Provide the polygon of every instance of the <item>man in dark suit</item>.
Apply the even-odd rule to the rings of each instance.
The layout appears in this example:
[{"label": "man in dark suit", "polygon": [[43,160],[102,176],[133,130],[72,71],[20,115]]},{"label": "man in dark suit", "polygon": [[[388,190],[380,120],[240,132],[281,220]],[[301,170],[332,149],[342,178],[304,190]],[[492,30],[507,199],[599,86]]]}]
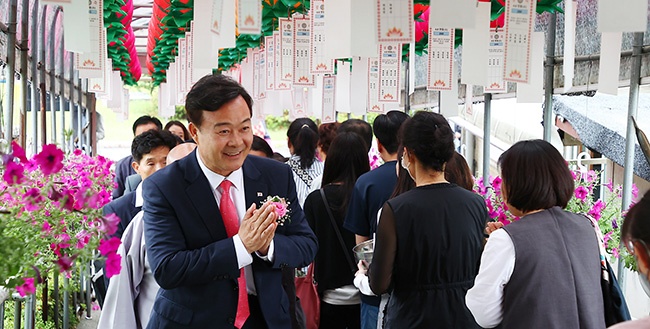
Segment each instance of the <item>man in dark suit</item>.
[{"label": "man in dark suit", "polygon": [[[290,328],[289,300],[281,284],[282,276],[281,269],[287,267],[302,267],[313,261],[317,248],[317,241],[298,204],[295,186],[289,166],[272,160],[248,155],[253,138],[251,125],[252,99],[243,87],[227,76],[205,76],[193,86],[186,98],[186,111],[190,122],[189,131],[198,146],[194,152],[153,175],[143,182],[145,236],[148,259],[155,278],[161,288],[154,304],[148,328]],[[279,196],[289,201],[289,219],[279,226],[273,203],[263,201],[269,196]]]},{"label": "man in dark suit", "polygon": [[[125,193],[125,182],[128,176],[136,174],[132,166],[133,158],[131,154],[118,161],[115,165],[115,177],[114,181],[117,183],[117,187],[113,190],[112,195],[114,201]],[[137,118],[132,127],[133,132],[136,137],[146,131],[154,129],[157,130],[162,130],[162,124],[159,119],[148,115],[145,115]]]}]

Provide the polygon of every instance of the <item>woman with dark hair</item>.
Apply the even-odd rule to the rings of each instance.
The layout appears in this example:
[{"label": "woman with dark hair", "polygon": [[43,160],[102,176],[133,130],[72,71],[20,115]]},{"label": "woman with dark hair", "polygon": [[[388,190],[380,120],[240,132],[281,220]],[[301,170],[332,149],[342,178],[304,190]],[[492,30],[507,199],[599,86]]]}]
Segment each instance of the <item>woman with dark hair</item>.
[{"label": "woman with dark hair", "polygon": [[316,149],[318,141],[318,129],[314,121],[308,118],[300,118],[293,121],[290,125],[287,132],[288,142],[288,147],[291,154],[289,159],[286,163],[291,167],[296,187],[299,204],[302,207],[308,195],[314,179],[323,173],[323,163],[316,158]]},{"label": "woman with dark hair", "polygon": [[400,137],[404,153],[401,160],[401,165],[415,181],[415,188],[387,201],[382,210],[376,238],[374,256],[368,272],[371,290],[376,294],[382,294],[393,288],[385,317],[385,328],[479,328],[464,302],[465,292],[470,288],[478,269],[487,212],[483,199],[479,196],[447,181],[444,174],[444,166],[454,155],[453,133],[446,119],[440,114],[420,111],[403,124]]},{"label": "woman with dark hair", "polygon": [[[356,133],[340,133],[334,139],[324,167],[322,188],[309,194],[305,202],[305,215],[310,226],[316,235],[320,246],[313,263],[315,280],[318,284],[319,295],[321,299],[320,328],[331,328],[352,329],[360,327],[360,299],[359,292],[353,284],[354,274],[354,258],[352,249],[355,245],[355,237],[353,233],[342,228],[349,200],[357,177],[370,170],[365,143]],[[336,231],[338,229],[346,247],[342,246]],[[332,220],[337,224],[335,229]]]},{"label": "woman with dark hair", "polygon": [[503,329],[516,328],[544,329],[561,328],[605,328],[605,322],[601,282],[599,243],[589,219],[584,216],[564,211],[574,191],[574,181],[564,158],[550,143],[542,140],[519,141],[500,156],[499,163],[501,171],[503,197],[511,213],[521,219],[491,233],[481,259],[479,273],[466,298],[466,303],[478,323],[485,328],[491,328],[500,324]]},{"label": "woman with dark hair", "polygon": [[[629,251],[635,257],[637,264],[637,269],[642,286],[646,294],[650,297],[650,250],[648,246],[650,246],[650,191],[645,194],[643,198],[629,210],[626,216],[622,227],[621,234],[622,240]],[[633,329],[650,328],[650,316],[634,321],[630,321],[611,327],[613,329]]]},{"label": "woman with dark hair", "polygon": [[338,127],[341,125],[339,122],[333,122],[331,123],[325,123],[321,124],[318,128],[318,144],[317,142],[318,150],[318,155],[320,160],[325,162],[328,151],[330,147],[333,140],[336,136]]},{"label": "woman with dark hair", "polygon": [[462,155],[455,151],[454,154],[450,160],[446,163],[445,170],[445,177],[447,181],[454,183],[461,187],[470,191],[473,191],[474,183],[473,177],[470,169],[465,159]]},{"label": "woman with dark hair", "polygon": [[179,121],[175,120],[172,120],[167,123],[164,127],[164,129],[181,138],[182,141],[184,142],[190,139],[191,138],[189,132],[186,128],[184,124]]}]

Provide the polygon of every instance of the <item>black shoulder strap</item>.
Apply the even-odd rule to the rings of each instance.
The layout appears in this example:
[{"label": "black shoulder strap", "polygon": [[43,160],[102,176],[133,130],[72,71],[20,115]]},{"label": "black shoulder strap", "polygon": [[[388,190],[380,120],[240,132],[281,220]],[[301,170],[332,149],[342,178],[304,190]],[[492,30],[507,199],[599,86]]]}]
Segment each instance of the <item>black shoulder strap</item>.
[{"label": "black shoulder strap", "polygon": [[321,188],[320,191],[321,196],[330,219],[339,241],[344,252],[347,260],[353,273],[356,272],[357,269],[355,265],[348,252],[346,252],[347,247],[346,246],[343,239],[337,224],[335,220],[324,192],[324,189]]}]

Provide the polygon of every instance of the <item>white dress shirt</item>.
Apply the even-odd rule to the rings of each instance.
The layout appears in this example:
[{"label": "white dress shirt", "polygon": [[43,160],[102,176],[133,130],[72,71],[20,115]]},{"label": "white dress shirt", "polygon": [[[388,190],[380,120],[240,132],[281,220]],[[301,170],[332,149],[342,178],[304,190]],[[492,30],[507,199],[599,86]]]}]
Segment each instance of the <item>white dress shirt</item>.
[{"label": "white dress shirt", "polygon": [[509,234],[504,229],[499,229],[491,233],[485,246],[481,259],[480,268],[473,287],[469,290],[466,296],[466,305],[473,315],[477,323],[484,328],[491,328],[495,327],[501,323],[503,319],[503,295],[505,286],[508,284],[514,269],[516,257],[514,246]]},{"label": "white dress shirt", "polygon": [[[227,177],[218,174],[210,170],[203,162],[198,152],[196,152],[198,163],[202,171],[208,180],[218,206],[221,200],[222,192],[219,186],[223,180],[227,179],[232,183],[232,187],[230,191],[230,196],[235,206],[240,224],[244,217],[247,209],[243,173],[242,168],[235,170]],[[246,278],[247,290],[249,294],[256,295],[256,291],[254,281],[251,265],[253,261],[252,254],[249,254],[237,233],[232,237],[236,253],[239,269],[244,268]],[[272,239],[269,249],[268,254],[264,256],[256,252],[257,256],[265,261],[272,262],[274,253],[274,242]]]}]

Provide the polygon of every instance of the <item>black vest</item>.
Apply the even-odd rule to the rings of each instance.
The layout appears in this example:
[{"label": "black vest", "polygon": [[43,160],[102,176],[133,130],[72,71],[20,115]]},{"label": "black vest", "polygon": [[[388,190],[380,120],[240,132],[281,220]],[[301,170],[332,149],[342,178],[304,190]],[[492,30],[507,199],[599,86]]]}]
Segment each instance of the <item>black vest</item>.
[{"label": "black vest", "polygon": [[605,328],[602,293],[600,283],[601,271],[597,238],[589,220],[583,216],[564,211],[557,206],[525,217],[505,227],[505,231],[510,235],[515,249],[516,259],[512,275],[504,290],[503,307],[504,311],[502,324],[504,329],[512,328],[543,329],[594,329]]}]

